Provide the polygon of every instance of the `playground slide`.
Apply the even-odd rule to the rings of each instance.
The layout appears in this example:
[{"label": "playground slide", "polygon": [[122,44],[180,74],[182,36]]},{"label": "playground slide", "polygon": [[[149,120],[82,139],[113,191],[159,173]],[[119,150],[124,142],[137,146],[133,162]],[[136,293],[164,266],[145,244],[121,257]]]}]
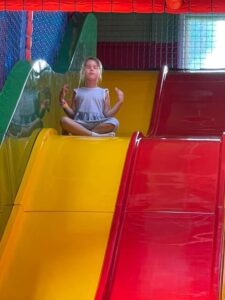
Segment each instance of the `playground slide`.
[{"label": "playground slide", "polygon": [[121,126],[119,127],[118,134],[122,136],[130,136],[133,132],[138,131],[142,132],[145,136],[147,134],[150,123],[157,80],[158,76],[158,72],[152,71],[105,71],[103,74],[103,79],[102,86],[109,88],[112,104],[113,104],[116,98],[114,92],[114,88],[117,87],[121,88],[124,92],[125,98],[123,105],[117,116],[120,121]]},{"label": "playground slide", "polygon": [[168,71],[166,66],[159,77],[158,84],[156,90],[156,94],[151,124],[149,131],[149,135],[160,136],[175,137],[184,136],[182,137],[193,136],[198,137],[221,136],[225,129],[224,114],[225,116],[225,103],[224,99],[225,89],[225,72],[199,71],[192,72],[176,71]]},{"label": "playground slide", "polygon": [[138,148],[131,169],[130,175],[123,193],[123,212],[116,216],[113,223],[117,230],[112,230],[111,238],[99,287],[95,300],[120,300],[124,299],[135,300],[164,299],[189,300],[193,299],[206,300],[219,300],[221,293],[221,281],[223,254],[223,218],[225,151],[225,143],[219,139],[177,139],[139,138]]},{"label": "playground slide", "polygon": [[123,197],[118,199],[119,206],[113,221],[114,228],[111,233],[102,274],[95,300],[112,300],[127,299],[131,300],[170,299],[189,300],[193,299],[206,300],[217,300],[221,298],[222,290],[223,255],[224,199],[224,187],[225,153],[223,132],[225,128],[223,119],[225,108],[223,98],[225,73],[188,73],[176,71],[167,73],[166,68],[159,78],[151,123],[148,133],[148,138],[138,137],[138,145],[134,160],[130,170]]},{"label": "playground slide", "polygon": [[[120,82],[119,87],[125,91],[125,101],[118,117],[120,121],[119,135],[124,137],[97,139],[59,136],[52,130],[43,131],[39,137],[31,156],[27,169],[15,201],[14,207],[0,245],[0,290],[1,300],[52,299],[72,299],[93,300],[98,284],[119,186],[128,144],[134,127],[146,134],[148,129],[150,119],[157,76],[157,72],[105,72],[104,80],[102,84],[110,89],[112,104],[115,99],[113,88]],[[136,91],[137,86],[140,91],[137,105]]]},{"label": "playground slide", "polygon": [[[129,155],[130,163],[125,165],[126,183],[122,182],[123,192],[119,194],[118,205],[111,229],[111,223],[129,138],[115,138],[97,139],[69,137],[60,137],[53,130],[42,131],[37,141],[16,200],[16,204],[8,224],[0,249],[0,294],[2,300],[51,299],[74,299],[93,300],[97,289],[96,300],[124,300],[173,299],[186,300],[197,298],[201,300],[219,300],[222,259],[223,190],[224,174],[224,143],[218,138],[210,139],[189,139],[139,138],[134,162]],[[148,107],[143,113],[146,117],[139,116],[140,122],[136,127],[145,133],[147,132],[152,103],[143,98]],[[134,85],[130,83],[132,87],[125,95],[133,105],[133,117],[142,104],[134,96]],[[119,134],[129,136],[133,119],[126,120],[126,113],[122,124],[129,124],[128,129],[122,126]],[[114,85],[112,78],[125,75],[109,73],[109,81]],[[110,228],[111,236],[106,250]],[[102,270],[103,258],[105,262]],[[126,101],[124,105],[126,111]]]},{"label": "playground slide", "polygon": [[65,136],[58,136],[55,130],[49,129],[41,132],[36,142],[30,159],[10,218],[0,248],[1,259],[0,264],[0,290],[1,300],[62,299],[75,299],[90,300],[94,298],[100,274],[112,218],[124,161],[129,141],[129,138],[92,138]]}]

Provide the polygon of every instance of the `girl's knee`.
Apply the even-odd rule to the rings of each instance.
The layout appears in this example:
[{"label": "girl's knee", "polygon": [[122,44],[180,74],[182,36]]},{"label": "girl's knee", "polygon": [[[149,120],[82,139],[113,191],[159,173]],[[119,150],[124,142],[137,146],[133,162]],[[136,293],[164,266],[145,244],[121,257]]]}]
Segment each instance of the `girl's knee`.
[{"label": "girl's knee", "polygon": [[65,116],[63,116],[62,118],[61,116],[60,123],[62,125],[69,123],[68,122],[68,120],[69,118]]},{"label": "girl's knee", "polygon": [[119,122],[115,117],[114,119],[114,124],[113,124],[115,128],[114,127],[115,132],[118,128],[119,126]]},{"label": "girl's knee", "polygon": [[63,116],[62,118],[61,116],[60,122],[61,128],[64,130],[68,130],[68,126],[70,125],[70,118],[69,118],[65,116]]},{"label": "girl's knee", "polygon": [[108,124],[110,125],[112,129],[111,130],[115,132],[116,132],[119,126],[119,121],[115,118],[113,118],[112,121],[113,122]]}]

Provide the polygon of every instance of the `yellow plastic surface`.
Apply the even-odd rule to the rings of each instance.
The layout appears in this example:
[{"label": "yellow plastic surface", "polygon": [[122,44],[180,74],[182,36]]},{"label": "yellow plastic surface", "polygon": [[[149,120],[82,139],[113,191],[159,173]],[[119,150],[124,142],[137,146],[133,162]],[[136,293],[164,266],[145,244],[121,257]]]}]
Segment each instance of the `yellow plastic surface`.
[{"label": "yellow plastic surface", "polygon": [[[114,91],[115,85],[125,92],[125,101],[117,116],[120,122],[119,130],[117,134],[122,137],[110,138],[92,138],[65,136],[58,136],[55,130],[43,130],[36,141],[24,177],[23,172],[32,143],[22,139],[10,141],[0,149],[0,160],[2,164],[0,181],[3,188],[0,196],[4,196],[0,204],[1,229],[3,228],[13,207],[9,220],[0,245],[0,300],[93,300],[96,291],[104,257],[127,148],[131,134],[135,131],[140,131],[146,134],[149,127],[158,72],[108,71],[103,74],[102,86],[109,88],[112,105],[116,99]],[[49,75],[49,84],[52,90],[53,99],[58,99],[58,91],[65,82],[69,82],[70,92],[74,87],[76,76],[68,73],[67,78],[61,77],[55,82]],[[45,116],[45,127],[55,122],[57,130],[59,129],[59,118],[63,114],[57,102],[51,110],[52,113]],[[13,194],[8,197],[8,193],[16,193],[22,175],[23,180],[15,200],[15,204],[6,199],[14,199]]]},{"label": "yellow plastic surface", "polygon": [[34,148],[19,191],[16,200],[16,205],[13,210],[0,246],[0,300],[42,300],[65,299],[90,300],[94,299],[103,261],[116,200],[129,138],[86,138],[67,136],[58,136],[54,130],[43,130],[39,136]]},{"label": "yellow plastic surface", "polygon": [[36,138],[37,132],[36,132],[29,137],[18,139],[7,137],[4,142],[0,147],[0,240],[3,233],[13,206],[14,204],[15,197],[19,188],[21,180],[23,176],[25,168],[31,152],[33,144]]},{"label": "yellow plastic surface", "polygon": [[[109,87],[112,104],[116,101],[116,95],[113,87],[118,86],[123,90],[125,95],[125,100],[117,116],[120,122],[120,126],[117,135],[122,136],[129,136],[135,131],[142,131],[145,135],[147,132],[151,115],[155,89],[158,72],[126,71],[104,71],[103,78],[102,86]],[[0,226],[0,239],[5,227],[11,209],[14,204],[16,194],[23,176],[26,165],[30,155],[31,150],[37,134],[37,129],[30,137],[16,138],[8,137],[0,148]],[[47,68],[38,81],[36,88],[41,91],[45,90],[46,86],[50,88],[51,99],[49,111],[46,112],[43,118],[44,127],[56,128],[60,133],[59,122],[60,117],[64,114],[62,109],[58,102],[58,98],[59,92],[64,83],[68,83],[70,90],[68,99],[72,96],[72,92],[78,83],[78,74],[73,72],[68,72],[64,75],[60,74],[53,74]],[[42,206],[49,206],[45,201],[39,200],[38,204],[41,205],[40,201],[42,201]],[[62,202],[59,200],[57,205]],[[43,172],[46,172],[45,167]],[[34,205],[38,203],[36,201]]]},{"label": "yellow plastic surface", "polygon": [[140,131],[144,134],[147,134],[151,118],[152,111],[155,92],[158,75],[158,72],[152,71],[105,71],[103,74],[102,86],[109,89],[110,93],[111,102],[114,103],[116,99],[116,95],[114,89],[116,87],[118,87],[124,91],[125,98],[122,106],[120,110],[116,116],[120,122],[120,126],[118,132],[120,136],[129,135],[135,131]]}]

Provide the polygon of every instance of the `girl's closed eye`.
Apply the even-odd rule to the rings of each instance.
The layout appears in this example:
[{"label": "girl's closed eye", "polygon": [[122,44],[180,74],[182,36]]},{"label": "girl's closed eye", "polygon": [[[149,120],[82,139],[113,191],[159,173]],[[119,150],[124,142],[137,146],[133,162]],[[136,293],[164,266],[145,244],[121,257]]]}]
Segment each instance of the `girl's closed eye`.
[{"label": "girl's closed eye", "polygon": [[96,70],[100,68],[96,65],[94,66],[87,65],[85,68],[89,70],[91,69],[95,69]]}]

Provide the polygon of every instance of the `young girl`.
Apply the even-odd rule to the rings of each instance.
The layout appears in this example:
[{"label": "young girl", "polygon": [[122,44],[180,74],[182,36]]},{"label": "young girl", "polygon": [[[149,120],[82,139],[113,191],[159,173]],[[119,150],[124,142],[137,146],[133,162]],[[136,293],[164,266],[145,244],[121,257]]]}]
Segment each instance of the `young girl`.
[{"label": "young girl", "polygon": [[115,132],[118,127],[119,123],[117,119],[113,117],[118,111],[123,102],[124,96],[123,92],[119,89],[115,88],[117,96],[117,101],[111,109],[110,104],[109,90],[98,87],[98,83],[102,78],[102,65],[99,59],[92,57],[88,57],[83,63],[80,72],[80,83],[85,86],[74,89],[71,106],[70,107],[65,99],[65,96],[68,91],[68,85],[64,85],[60,93],[59,100],[67,116],[62,117],[61,124],[63,131],[73,135],[88,136],[115,136]]}]

